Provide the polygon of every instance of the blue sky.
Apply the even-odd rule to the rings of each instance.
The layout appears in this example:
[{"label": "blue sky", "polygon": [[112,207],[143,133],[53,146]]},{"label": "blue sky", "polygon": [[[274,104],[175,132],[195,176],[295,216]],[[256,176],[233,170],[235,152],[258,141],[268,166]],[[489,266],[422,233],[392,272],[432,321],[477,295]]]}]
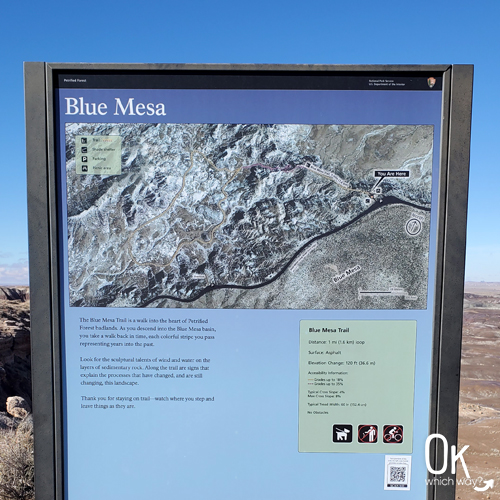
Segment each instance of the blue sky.
[{"label": "blue sky", "polygon": [[500,205],[497,192],[500,182],[500,172],[497,148],[500,68],[498,64],[500,2],[479,0],[474,3],[459,0],[407,2],[389,0],[344,2],[320,0],[305,2],[255,0],[251,2],[185,0],[156,2],[145,0],[140,2],[95,0],[69,3],[51,0],[42,2],[10,2],[3,6],[0,15],[0,40],[2,68],[0,80],[0,194],[1,198],[0,237],[0,284],[27,284],[27,227],[23,79],[22,61],[79,62],[235,63],[398,64],[475,64],[475,70],[466,279],[477,281],[500,281]]}]

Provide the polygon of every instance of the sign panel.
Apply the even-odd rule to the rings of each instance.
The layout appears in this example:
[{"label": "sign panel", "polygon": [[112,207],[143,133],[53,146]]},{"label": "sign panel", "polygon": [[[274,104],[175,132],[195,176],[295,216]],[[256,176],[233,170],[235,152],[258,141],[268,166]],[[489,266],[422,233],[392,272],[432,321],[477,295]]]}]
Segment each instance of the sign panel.
[{"label": "sign panel", "polygon": [[[413,442],[413,415],[416,332],[416,321],[394,320],[331,321],[301,321],[300,334],[299,442],[299,451],[308,452],[381,453],[394,452],[392,444],[397,444],[397,452],[411,454]],[[332,418],[349,424],[332,423]]]},{"label": "sign panel", "polygon": [[[424,498],[426,491],[423,443],[429,432],[433,382],[432,359],[439,280],[441,205],[444,173],[441,146],[448,136],[443,128],[444,72],[409,74],[348,73],[212,72],[97,72],[62,69],[53,73],[54,175],[56,187],[58,304],[60,316],[63,471],[61,497],[69,500],[154,497],[199,498],[297,498],[340,494],[343,499],[385,499],[400,484],[408,498]],[[329,477],[329,481],[309,481],[317,477]]]}]

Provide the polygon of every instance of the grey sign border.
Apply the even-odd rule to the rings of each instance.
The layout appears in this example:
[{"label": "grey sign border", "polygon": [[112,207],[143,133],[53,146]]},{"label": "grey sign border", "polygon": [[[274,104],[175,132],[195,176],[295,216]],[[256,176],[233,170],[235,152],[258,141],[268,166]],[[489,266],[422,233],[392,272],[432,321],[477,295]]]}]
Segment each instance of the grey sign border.
[{"label": "grey sign border", "polygon": [[[333,72],[341,77],[343,73],[366,75],[375,73],[443,76],[442,129],[436,275],[431,393],[430,398],[429,433],[442,433],[451,445],[457,442],[463,295],[472,101],[473,65],[280,65],[244,64],[78,64],[26,62],[24,66],[29,249],[30,271],[33,410],[35,429],[35,480],[37,500],[61,500],[65,497],[63,462],[62,366],[64,362],[61,349],[59,304],[57,186],[55,162],[54,91],[58,71],[99,71],[113,72],[140,71],[220,71],[229,73],[239,71],[267,73],[294,72],[297,79],[303,72]],[[455,489],[451,486],[429,485],[426,499],[455,500]],[[433,449],[431,456],[435,463],[443,463],[439,450]],[[440,476],[454,478],[451,474]]]}]

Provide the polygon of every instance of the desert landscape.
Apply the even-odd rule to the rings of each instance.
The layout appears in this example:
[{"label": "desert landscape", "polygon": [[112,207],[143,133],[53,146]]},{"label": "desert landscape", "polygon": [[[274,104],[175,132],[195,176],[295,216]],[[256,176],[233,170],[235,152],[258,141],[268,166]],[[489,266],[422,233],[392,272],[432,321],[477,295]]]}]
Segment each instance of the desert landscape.
[{"label": "desert landscape", "polygon": [[31,415],[31,396],[32,392],[31,381],[30,324],[30,300],[29,287],[0,287],[0,499],[5,500],[34,500],[34,492],[33,421]]},{"label": "desert landscape", "polygon": [[[481,283],[466,282],[464,300],[460,402],[458,449],[470,445],[464,455],[471,478],[495,479],[495,486],[486,492],[475,492],[471,486],[457,485],[456,498],[461,500],[488,499],[500,498],[500,323],[500,283]],[[457,479],[466,478],[463,469],[458,466]]]},{"label": "desert landscape", "polygon": [[16,416],[9,409],[7,403],[8,398],[16,397],[23,401],[28,414],[31,410],[31,364],[30,341],[30,301],[29,286],[8,287],[0,286],[0,429],[11,428],[17,422],[11,419]]}]

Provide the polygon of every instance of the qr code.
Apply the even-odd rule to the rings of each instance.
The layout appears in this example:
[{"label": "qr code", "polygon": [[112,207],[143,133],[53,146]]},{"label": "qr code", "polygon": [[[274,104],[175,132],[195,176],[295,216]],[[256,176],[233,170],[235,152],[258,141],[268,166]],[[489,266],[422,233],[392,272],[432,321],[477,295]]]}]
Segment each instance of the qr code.
[{"label": "qr code", "polygon": [[407,467],[400,467],[390,466],[389,475],[389,481],[393,483],[405,483],[406,481]]}]

